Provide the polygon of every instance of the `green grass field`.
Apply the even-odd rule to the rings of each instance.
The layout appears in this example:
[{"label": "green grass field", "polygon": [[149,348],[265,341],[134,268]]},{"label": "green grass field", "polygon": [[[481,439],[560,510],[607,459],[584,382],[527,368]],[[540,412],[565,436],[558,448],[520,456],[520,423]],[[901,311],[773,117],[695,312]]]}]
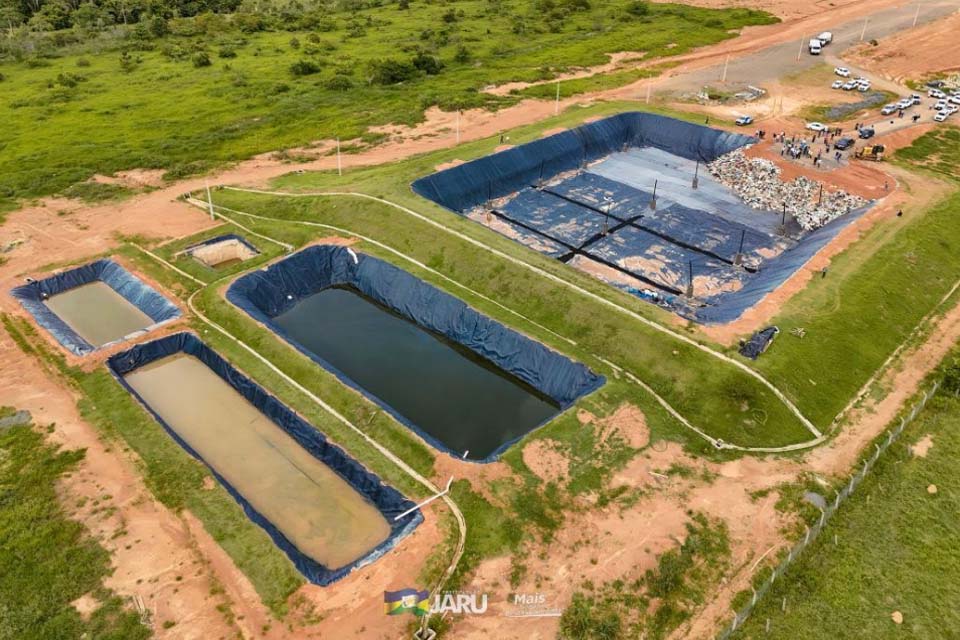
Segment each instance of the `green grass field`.
[{"label": "green grass field", "polygon": [[[646,16],[628,14],[626,0],[597,0],[549,25],[544,12],[518,0],[458,2],[451,21],[447,4],[414,2],[407,11],[392,5],[334,14],[311,32],[242,33],[229,18],[209,15],[183,22],[174,33],[159,40],[100,43],[55,52],[51,58],[30,57],[21,62],[1,61],[0,138],[0,196],[8,200],[62,193],[93,175],[133,168],[162,168],[175,178],[263,152],[304,145],[317,140],[362,138],[373,125],[421,122],[425,108],[499,107],[517,101],[516,95],[500,98],[481,92],[484,87],[509,81],[535,81],[572,67],[605,63],[607,51],[644,51],[647,59],[677,55],[733,36],[742,26],[775,22],[771,15],[746,9],[710,10],[675,4],[650,4]],[[407,65],[418,51],[436,57],[444,66],[394,84],[378,84],[375,63],[387,59]],[[291,65],[307,61],[309,74],[297,75]],[[195,66],[196,52],[206,53],[210,66]],[[120,46],[132,52],[121,69]]]},{"label": "green grass field", "polygon": [[[960,536],[960,412],[960,402],[951,389],[934,397],[889,450],[800,560],[774,587],[734,639],[779,640],[861,639],[884,640],[899,638],[955,638],[960,627],[960,549],[955,542]],[[928,440],[932,445],[924,458],[911,454],[910,446]],[[895,624],[891,617],[896,610],[904,616],[902,625]],[[937,485],[937,494],[928,493],[929,485]],[[769,618],[771,632],[764,631]],[[956,355],[947,360],[956,365]],[[787,611],[781,611],[785,597]]]},{"label": "green grass field", "polygon": [[[84,456],[83,450],[61,450],[46,442],[41,431],[29,426],[19,426],[0,430],[0,589],[0,637],[21,640],[59,640],[67,638],[99,638],[105,640],[141,640],[150,637],[150,630],[121,598],[102,585],[112,571],[109,553],[92,537],[83,525],[68,516],[58,496],[58,482],[73,471]],[[98,605],[89,617],[84,617],[70,604],[85,594],[93,597]]]}]

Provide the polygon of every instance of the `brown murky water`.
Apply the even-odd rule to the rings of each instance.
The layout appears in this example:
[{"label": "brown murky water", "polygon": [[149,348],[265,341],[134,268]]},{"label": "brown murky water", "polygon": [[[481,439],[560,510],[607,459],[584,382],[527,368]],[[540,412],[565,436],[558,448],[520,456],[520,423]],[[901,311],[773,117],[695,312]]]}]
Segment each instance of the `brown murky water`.
[{"label": "brown murky water", "polygon": [[52,296],[44,303],[85,340],[96,347],[121,339],[130,334],[155,324],[151,318],[102,281],[95,281]]},{"label": "brown murky water", "polygon": [[323,463],[314,457],[198,359],[182,353],[157,360],[126,375],[125,380],[166,423],[261,513],[277,527],[300,551],[331,569],[339,568],[361,557],[387,538],[390,532],[389,524],[377,508]]}]

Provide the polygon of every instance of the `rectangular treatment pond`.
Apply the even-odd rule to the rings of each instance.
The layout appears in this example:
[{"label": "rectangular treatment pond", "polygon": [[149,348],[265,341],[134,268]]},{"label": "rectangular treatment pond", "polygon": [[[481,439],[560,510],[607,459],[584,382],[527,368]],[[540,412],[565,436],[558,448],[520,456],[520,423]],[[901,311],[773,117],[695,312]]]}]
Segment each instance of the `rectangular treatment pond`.
[{"label": "rectangular treatment pond", "polygon": [[179,334],[134,348],[109,360],[110,369],[188,452],[203,461],[257,523],[262,525],[306,577],[317,584],[328,584],[356,567],[374,560],[423,519],[417,511],[394,523],[392,518],[414,505],[391,488],[387,487],[282,404],[250,381],[191,334]]},{"label": "rectangular treatment pond", "polygon": [[475,461],[492,461],[511,444],[573,404],[577,398],[600,387],[603,377],[478,313],[462,302],[385,262],[342,247],[322,246],[308,248],[265,269],[239,278],[226,293],[229,300],[286,339],[292,345],[375,402],[438,449]]},{"label": "rectangular treatment pond", "polygon": [[102,347],[150,330],[158,325],[181,316],[179,310],[168,300],[113,261],[104,259],[13,289],[12,294],[31,315],[66,348],[78,355],[84,355]]}]

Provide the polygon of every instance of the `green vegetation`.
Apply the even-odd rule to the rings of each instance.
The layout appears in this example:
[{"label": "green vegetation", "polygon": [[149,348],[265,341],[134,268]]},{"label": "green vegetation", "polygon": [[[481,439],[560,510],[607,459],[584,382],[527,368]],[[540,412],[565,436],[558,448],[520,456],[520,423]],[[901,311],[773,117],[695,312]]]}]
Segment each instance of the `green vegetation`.
[{"label": "green vegetation", "polygon": [[621,579],[596,587],[588,582],[574,595],[571,604],[564,612],[560,622],[561,638],[565,640],[591,640],[598,637],[607,640],[642,637],[652,640],[662,640],[686,620],[697,607],[703,604],[705,594],[720,576],[729,555],[729,541],[724,523],[712,523],[703,514],[693,513],[687,525],[687,537],[679,547],[665,552],[660,556],[657,567],[629,581]]},{"label": "green vegetation", "polygon": [[[896,638],[945,638],[960,627],[960,613],[955,605],[960,599],[960,549],[951,542],[960,536],[957,514],[960,508],[960,402],[950,391],[937,394],[907,429],[900,441],[892,446],[797,564],[777,583],[735,638],[818,640],[822,638],[886,640]],[[921,441],[931,445],[925,456],[912,455],[910,447]],[[892,614],[898,611],[904,616],[902,626],[893,623]],[[957,355],[946,364],[957,372]],[[770,619],[770,633],[765,632],[766,619]],[[932,484],[938,488],[935,494],[927,490]],[[780,610],[785,597],[786,612]]]},{"label": "green vegetation", "polygon": [[623,0],[460,0],[456,4],[415,1],[395,3],[335,1],[309,5],[164,2],[145,4],[95,2],[73,5],[52,0],[33,3],[4,0],[0,5],[0,64],[4,99],[1,104],[0,202],[60,193],[98,173],[108,175],[129,168],[165,169],[170,179],[205,171],[216,164],[335,137],[367,143],[380,139],[369,127],[391,123],[421,123],[426,108],[499,107],[515,103],[520,96],[497,97],[481,90],[497,83],[548,79],[572,67],[604,64],[610,51],[644,51],[647,59],[676,55],[732,37],[741,27],[775,21],[769,14],[747,9],[711,10],[676,4],[650,4],[645,13],[626,10],[634,4]]},{"label": "green vegetation", "polygon": [[957,168],[960,164],[960,129],[953,127],[939,127],[919,138],[909,147],[897,151],[894,158],[898,163],[908,166],[918,166],[954,180],[958,177]]},{"label": "green vegetation", "polygon": [[[61,506],[57,493],[57,482],[72,471],[85,454],[82,450],[64,451],[45,443],[42,435],[27,425],[0,430],[0,553],[0,637],[24,640],[54,640],[92,638],[107,640],[140,640],[150,637],[150,629],[141,623],[137,614],[129,609],[121,598],[103,586],[103,581],[112,571],[108,552],[89,535],[81,523],[70,518]],[[83,617],[70,603],[85,595],[92,597],[98,605],[89,617]]]}]

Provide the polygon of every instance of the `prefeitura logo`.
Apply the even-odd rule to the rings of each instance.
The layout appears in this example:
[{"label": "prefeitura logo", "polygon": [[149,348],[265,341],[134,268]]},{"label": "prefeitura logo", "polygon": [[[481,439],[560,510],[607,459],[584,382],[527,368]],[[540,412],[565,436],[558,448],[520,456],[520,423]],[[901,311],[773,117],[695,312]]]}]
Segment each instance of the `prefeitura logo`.
[{"label": "prefeitura logo", "polygon": [[429,592],[425,590],[419,590],[411,588],[407,588],[396,591],[385,591],[384,595],[385,611],[387,615],[399,615],[405,613],[411,613],[418,616],[425,615],[429,610]]}]

